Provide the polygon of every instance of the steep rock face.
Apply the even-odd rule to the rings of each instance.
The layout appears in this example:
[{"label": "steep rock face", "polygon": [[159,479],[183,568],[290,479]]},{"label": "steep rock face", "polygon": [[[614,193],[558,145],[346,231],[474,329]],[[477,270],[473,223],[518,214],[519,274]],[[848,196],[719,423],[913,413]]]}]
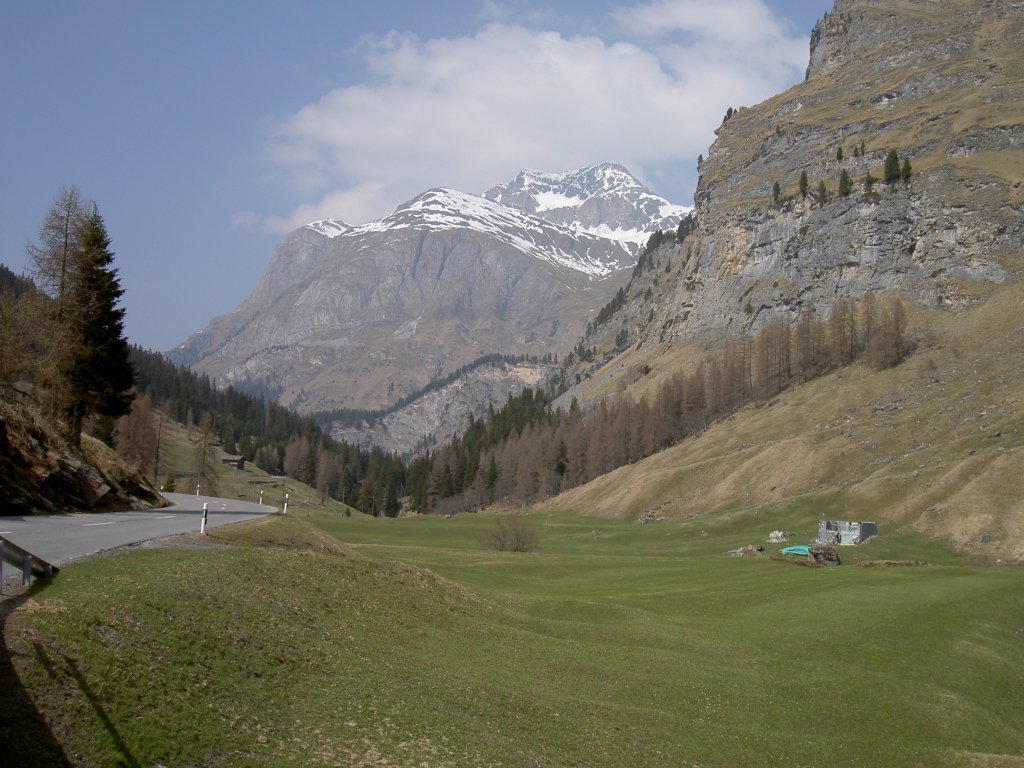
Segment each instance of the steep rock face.
[{"label": "steep rock face", "polygon": [[104,444],[88,436],[83,436],[81,450],[74,450],[31,408],[0,400],[0,515],[13,515],[72,510],[113,510],[144,509],[165,506],[166,502],[136,468],[129,466]]},{"label": "steep rock face", "polygon": [[[327,219],[293,232],[282,241],[254,293],[233,313],[216,319],[171,354],[174,359],[210,375],[217,383],[258,390],[304,412],[351,408],[382,408],[488,353],[542,357],[565,354],[580,336],[593,312],[605,305],[627,278],[636,244],[595,234],[563,212],[558,223],[494,200],[437,188],[411,200],[384,219],[357,227]],[[611,209],[631,208],[630,227],[640,227],[639,203],[659,209],[659,222],[674,227],[679,219],[672,206],[648,192],[623,169],[607,166],[580,173],[574,189],[548,179],[547,196],[563,200],[586,197],[585,219],[598,222],[598,197]]]},{"label": "steep rock face", "polygon": [[[701,171],[697,192],[697,231],[674,254],[674,286],[653,313],[623,319],[642,340],[704,339],[718,332],[759,328],[771,315],[828,312],[835,298],[895,288],[919,303],[957,308],[982,299],[986,291],[980,284],[1015,280],[1022,265],[1020,244],[1024,241],[1024,63],[1024,15],[1021,2],[969,0],[945,3],[916,0],[840,0],[814,31],[807,81],[752,108],[739,110],[721,126]],[[913,166],[909,182],[882,183],[884,160],[892,148]],[[854,184],[848,197],[838,195],[839,178],[844,169]],[[798,189],[801,171],[807,174],[810,192],[803,197]],[[864,184],[868,172],[878,180],[869,194]],[[773,202],[773,184],[780,184],[780,202]],[[823,180],[828,193],[819,201],[817,190]]]},{"label": "steep rock face", "polygon": [[330,432],[334,438],[366,448],[375,446],[408,457],[426,449],[435,449],[446,444],[469,426],[471,418],[478,418],[491,407],[500,408],[510,395],[518,395],[524,387],[541,388],[558,369],[556,364],[495,362],[479,366],[446,386],[425,394],[406,406],[391,412],[372,425],[343,426],[337,423]]}]

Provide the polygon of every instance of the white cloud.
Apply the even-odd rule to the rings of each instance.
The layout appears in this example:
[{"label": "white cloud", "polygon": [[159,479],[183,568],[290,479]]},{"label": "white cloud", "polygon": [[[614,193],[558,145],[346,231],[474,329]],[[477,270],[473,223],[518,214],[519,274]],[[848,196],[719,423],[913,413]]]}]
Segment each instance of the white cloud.
[{"label": "white cloud", "polygon": [[395,207],[395,194],[385,185],[370,181],[353,185],[344,189],[330,192],[324,195],[318,202],[302,204],[286,215],[270,217],[265,221],[265,228],[270,232],[285,233],[315,221],[330,218],[353,224],[360,224],[380,217],[383,212]]},{"label": "white cloud", "polygon": [[253,211],[238,211],[232,217],[232,228],[236,230],[247,231],[257,229],[260,223],[259,217]]},{"label": "white cloud", "polygon": [[[362,52],[368,78],[363,83],[334,90],[296,113],[281,125],[271,154],[303,196],[320,198],[266,223],[277,232],[320,218],[333,217],[355,224],[385,215],[398,204],[432,186],[448,186],[474,193],[510,178],[523,167],[560,171],[606,160],[621,162],[639,175],[660,180],[706,151],[726,107],[755,103],[796,79],[806,62],[806,40],[790,35],[760,0],[719,0],[714,5],[692,0],[656,0],[616,10],[617,34],[574,36],[507,23],[491,23],[468,37],[428,39],[397,33],[364,41]],[[692,192],[692,171],[686,187]]]}]

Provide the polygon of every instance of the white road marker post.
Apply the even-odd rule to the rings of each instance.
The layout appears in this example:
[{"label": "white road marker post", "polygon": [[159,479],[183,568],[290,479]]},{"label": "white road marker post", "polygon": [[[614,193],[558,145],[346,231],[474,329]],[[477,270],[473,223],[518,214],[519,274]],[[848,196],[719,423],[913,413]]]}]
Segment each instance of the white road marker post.
[{"label": "white road marker post", "polygon": [[284,497],[284,499],[283,514],[287,514],[288,507],[289,495],[287,492]]},{"label": "white road marker post", "polygon": [[262,505],[263,503],[263,499],[264,491],[262,490],[260,491],[259,500],[259,504]]},{"label": "white road marker post", "polygon": [[203,507],[201,523],[201,528],[200,533],[205,536],[206,533],[207,520],[208,512],[208,503],[204,503]]}]

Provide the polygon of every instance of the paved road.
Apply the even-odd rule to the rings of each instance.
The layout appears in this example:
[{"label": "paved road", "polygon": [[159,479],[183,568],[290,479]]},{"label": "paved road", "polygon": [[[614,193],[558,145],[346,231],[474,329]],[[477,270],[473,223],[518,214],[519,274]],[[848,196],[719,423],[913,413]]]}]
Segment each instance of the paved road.
[{"label": "paved road", "polygon": [[224,525],[271,514],[277,511],[275,507],[228,499],[169,493],[163,495],[175,506],[150,511],[107,513],[82,513],[17,517],[0,516],[0,535],[48,562],[57,565],[119,546],[200,530],[203,502],[208,504],[207,527]]}]

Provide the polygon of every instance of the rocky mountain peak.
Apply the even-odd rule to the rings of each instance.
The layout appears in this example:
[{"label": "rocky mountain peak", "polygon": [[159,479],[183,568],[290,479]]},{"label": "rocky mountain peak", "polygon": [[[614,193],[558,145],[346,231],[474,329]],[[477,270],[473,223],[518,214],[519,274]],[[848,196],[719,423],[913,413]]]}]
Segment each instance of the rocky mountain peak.
[{"label": "rocky mountain peak", "polygon": [[353,227],[341,221],[329,218],[309,223],[306,227],[311,230],[330,238],[347,233],[353,229]]},{"label": "rocky mountain peak", "polygon": [[[613,297],[634,264],[637,242],[647,240],[649,230],[678,226],[680,208],[653,194],[622,166],[609,163],[559,175],[527,170],[489,197],[446,188],[432,188],[403,203],[385,218],[355,227],[332,218],[315,221],[284,236],[254,293],[232,313],[216,319],[173,352],[171,357],[209,375],[220,385],[232,384],[276,399],[306,413],[343,408],[372,409],[386,407],[486,355],[541,359],[564,355],[572,348],[592,316]],[[424,425],[426,432],[436,432],[436,425]]]},{"label": "rocky mountain peak", "polygon": [[622,165],[607,162],[573,171],[557,173],[523,170],[511,182],[493,187],[483,195],[490,200],[538,216],[575,232],[620,242],[634,253],[648,240],[651,233],[659,229],[674,229],[690,208],[674,204],[655,194]]}]

